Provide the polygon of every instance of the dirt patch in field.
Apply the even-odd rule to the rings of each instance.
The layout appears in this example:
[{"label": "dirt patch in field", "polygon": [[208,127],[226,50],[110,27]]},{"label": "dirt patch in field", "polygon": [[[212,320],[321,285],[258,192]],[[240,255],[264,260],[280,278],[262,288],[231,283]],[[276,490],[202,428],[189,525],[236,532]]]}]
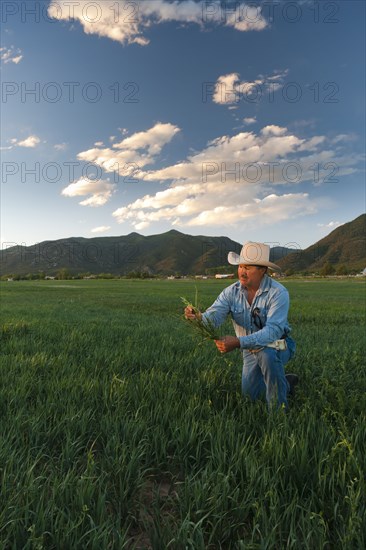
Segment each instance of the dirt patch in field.
[{"label": "dirt patch in field", "polygon": [[129,532],[129,550],[151,550],[154,548],[152,538],[153,533],[158,533],[160,528],[172,522],[177,514],[176,502],[178,497],[176,490],[176,481],[167,475],[157,475],[148,479],[142,487],[137,495],[134,510],[134,523]]}]

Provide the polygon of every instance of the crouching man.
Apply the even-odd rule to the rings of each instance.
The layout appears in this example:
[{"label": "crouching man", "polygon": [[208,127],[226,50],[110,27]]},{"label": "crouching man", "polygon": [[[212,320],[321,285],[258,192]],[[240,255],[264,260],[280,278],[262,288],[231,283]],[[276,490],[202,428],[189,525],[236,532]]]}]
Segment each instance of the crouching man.
[{"label": "crouching man", "polygon": [[295,343],[289,335],[291,330],[288,323],[289,295],[285,287],[267,275],[267,270],[281,271],[277,265],[269,261],[270,246],[261,243],[245,242],[239,255],[233,252],[228,253],[228,263],[238,266],[238,281],[224,289],[212,305],[203,313],[195,312],[189,307],[185,308],[185,317],[192,320],[197,316],[204,321],[208,319],[218,328],[230,313],[237,337],[227,336],[215,341],[218,350],[224,354],[238,348],[243,353],[242,393],[255,400],[264,394],[269,407],[288,407],[287,396],[294,393],[294,388],[298,382],[298,377],[293,374],[285,374],[284,367],[295,352]]}]

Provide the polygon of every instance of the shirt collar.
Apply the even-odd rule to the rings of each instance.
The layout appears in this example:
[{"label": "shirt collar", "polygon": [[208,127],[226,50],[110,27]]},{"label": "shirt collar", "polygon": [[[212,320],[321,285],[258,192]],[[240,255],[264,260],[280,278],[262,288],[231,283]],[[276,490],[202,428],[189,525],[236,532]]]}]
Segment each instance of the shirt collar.
[{"label": "shirt collar", "polygon": [[258,290],[258,294],[262,294],[263,292],[267,292],[269,291],[271,287],[271,283],[272,279],[266,274],[265,274],[262,279]]}]

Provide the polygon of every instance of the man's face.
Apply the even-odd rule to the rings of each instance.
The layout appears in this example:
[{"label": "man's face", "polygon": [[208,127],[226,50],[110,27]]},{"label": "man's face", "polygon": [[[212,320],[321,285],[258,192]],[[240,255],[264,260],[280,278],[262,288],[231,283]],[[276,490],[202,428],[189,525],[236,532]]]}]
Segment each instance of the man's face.
[{"label": "man's face", "polygon": [[266,269],[267,268],[254,266],[250,265],[240,264],[238,267],[238,277],[240,281],[241,285],[249,289],[258,289],[261,281],[265,273]]}]

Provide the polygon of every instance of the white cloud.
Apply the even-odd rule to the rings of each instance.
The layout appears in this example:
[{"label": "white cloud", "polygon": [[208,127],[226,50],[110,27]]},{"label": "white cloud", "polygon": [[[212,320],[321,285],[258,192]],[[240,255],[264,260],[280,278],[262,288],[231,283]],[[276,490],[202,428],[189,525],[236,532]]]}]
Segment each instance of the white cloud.
[{"label": "white cloud", "polygon": [[[80,153],[77,158],[95,163],[106,171],[132,175],[144,182],[168,182],[168,187],[151,195],[147,194],[115,210],[112,216],[120,223],[129,222],[139,231],[156,222],[165,221],[181,227],[188,226],[240,224],[256,218],[260,224],[272,223],[293,217],[316,212],[321,199],[314,199],[302,189],[293,190],[305,182],[320,186],[331,174],[339,176],[356,172],[355,165],[361,160],[359,156],[332,148],[332,142],[324,136],[299,137],[286,128],[273,124],[269,124],[256,133],[252,131],[242,131],[231,136],[225,135],[216,138],[207,143],[206,147],[189,155],[185,160],[153,170],[153,165],[165,144],[169,143],[180,130],[172,124],[158,123],[148,130],[137,132],[108,148],[96,148]],[[99,189],[91,191],[89,181],[87,187],[78,183],[63,193],[72,196],[91,193],[92,197],[87,204],[99,202]]]},{"label": "white cloud", "polygon": [[246,117],[243,119],[243,123],[247,125],[249,125],[253,124],[257,122],[256,117]]},{"label": "white cloud", "polygon": [[106,232],[111,229],[111,226],[99,226],[94,228],[90,231],[93,233],[102,233]]},{"label": "white cloud", "polygon": [[0,55],[1,61],[5,64],[11,63],[18,64],[23,58],[23,56],[20,49],[15,50],[14,46],[12,46],[9,48],[4,47],[0,48]]},{"label": "white cloud", "polygon": [[113,145],[114,148],[125,150],[132,150],[147,149],[149,154],[154,155],[160,153],[162,147],[172,139],[176,133],[180,131],[179,128],[171,124],[156,123],[155,126],[146,131],[138,132],[129,137],[126,138],[119,143]]},{"label": "white cloud", "polygon": [[[360,159],[356,156],[344,154],[342,158],[336,156],[336,152],[323,147],[329,144],[324,136],[315,136],[305,139],[290,133],[288,129],[274,125],[267,125],[257,135],[253,132],[241,132],[232,136],[221,136],[208,143],[206,148],[191,155],[184,161],[155,170],[140,170],[138,178],[145,181],[170,181],[169,187],[152,195],[148,194],[114,211],[113,215],[119,223],[129,222],[138,230],[156,222],[167,221],[173,225],[184,226],[216,225],[244,223],[257,217],[261,224],[272,223],[289,218],[316,212],[320,199],[314,199],[307,193],[300,191],[280,192],[277,187],[300,185],[304,183],[320,184],[331,172],[326,162],[339,166],[338,176],[355,171],[353,167]],[[315,180],[314,167],[317,163],[323,168]]]},{"label": "white cloud", "polygon": [[119,0],[107,7],[103,3],[91,2],[87,0],[80,0],[69,5],[61,0],[52,0],[48,8],[49,16],[58,20],[76,20],[80,22],[86,34],[96,34],[124,44],[130,44],[134,43],[144,46],[150,43],[144,34],[145,30],[154,25],[158,25],[167,22],[173,22],[187,24],[196,24],[201,27],[219,25],[229,26],[239,31],[260,31],[267,27],[268,23],[261,13],[261,8],[246,4],[241,1],[235,3],[234,10],[225,8],[220,2],[211,2],[188,0],[175,1],[157,0],[139,1]]},{"label": "white cloud", "polygon": [[[5,141],[8,141],[6,142],[11,144],[10,146],[2,147],[1,146],[1,150],[11,150],[15,147],[35,148],[36,147],[41,143],[41,139],[38,136],[34,135],[30,135],[30,136],[23,140],[18,141],[18,138],[12,138]],[[60,145],[55,145],[54,148],[56,149],[62,146]],[[45,141],[42,143],[46,143]]]},{"label": "white cloud", "polygon": [[336,136],[335,136],[332,141],[333,144],[344,143],[352,142],[357,140],[357,136],[354,134],[340,134]]},{"label": "white cloud", "polygon": [[287,128],[283,127],[280,127],[276,125],[268,125],[262,129],[261,132],[264,136],[268,136],[272,135],[279,136],[283,135],[287,133]]},{"label": "white cloud", "polygon": [[[319,145],[325,142],[325,136],[315,136],[306,142],[305,148],[306,147],[304,150],[311,151],[316,151]],[[302,151],[302,146],[300,146],[299,150]]]},{"label": "white cloud", "polygon": [[220,76],[217,81],[215,85],[215,92],[213,96],[213,102],[220,104],[230,104],[235,103],[238,99],[237,87],[239,83],[239,78],[240,78],[238,73],[232,73]]},{"label": "white cloud", "polygon": [[305,193],[293,193],[281,195],[271,194],[265,196],[260,200],[246,191],[235,190],[232,196],[222,203],[222,195],[223,189],[217,191],[217,195],[212,189],[203,189],[194,196],[192,195],[193,189],[185,189],[181,205],[176,201],[173,206],[163,207],[164,201],[168,204],[173,199],[162,196],[155,201],[153,197],[146,197],[142,200],[116,210],[113,215],[119,223],[131,221],[136,229],[146,228],[152,223],[160,221],[168,221],[173,225],[184,227],[216,226],[241,224],[256,219],[258,224],[265,225],[311,213],[316,212],[316,203],[310,199],[309,195]]},{"label": "white cloud", "polygon": [[40,142],[41,141],[40,138],[34,135],[32,135],[30,136],[24,140],[15,142],[17,143],[15,144],[22,147],[31,148],[35,148]]},{"label": "white cloud", "polygon": [[211,225],[222,225],[224,219],[226,224],[232,225],[254,219],[259,219],[261,224],[265,225],[274,223],[291,218],[295,218],[299,216],[316,212],[316,205],[305,192],[280,195],[272,194],[266,196],[262,199],[255,199],[247,203],[233,205],[224,207],[220,206],[216,207],[211,210],[202,212],[197,216],[189,221],[186,225],[190,226]]},{"label": "white cloud", "polygon": [[171,141],[171,139],[181,130],[176,126],[167,122],[166,124],[158,122],[151,128],[145,131],[138,132],[130,136],[125,138],[120,143],[113,143],[112,148],[107,147],[103,148],[96,147],[78,154],[78,159],[81,160],[95,163],[102,167],[106,172],[117,172],[122,176],[130,175],[140,170],[145,166],[154,162],[156,156],[160,153],[163,146]]},{"label": "white cloud", "polygon": [[258,75],[256,79],[252,81],[241,81],[239,73],[232,73],[225,75],[219,76],[215,85],[215,89],[212,98],[214,103],[224,105],[231,105],[236,104],[245,99],[254,101],[254,98],[261,97],[264,92],[273,93],[279,90],[283,86],[285,78],[289,72],[287,69],[283,71],[275,71],[272,75],[266,76],[262,75]]},{"label": "white cloud", "polygon": [[55,149],[59,151],[63,151],[67,149],[67,143],[59,143],[61,144],[56,144],[54,147]]},{"label": "white cloud", "polygon": [[83,206],[99,207],[107,203],[110,199],[117,186],[116,185],[104,180],[90,180],[86,178],[81,178],[77,181],[72,183],[62,190],[62,195],[68,197],[86,196],[90,194],[90,197],[78,203]]},{"label": "white cloud", "polygon": [[257,31],[264,30],[268,25],[268,23],[261,13],[262,12],[261,7],[243,3],[234,3],[235,11],[228,11],[226,18],[227,20],[226,25],[234,27],[237,31]]},{"label": "white cloud", "polygon": [[328,223],[318,223],[317,225],[320,227],[333,230],[340,226],[344,225],[344,222],[335,221],[331,221]]},{"label": "white cloud", "polygon": [[103,147],[104,143],[101,141],[95,142],[95,147]]}]

